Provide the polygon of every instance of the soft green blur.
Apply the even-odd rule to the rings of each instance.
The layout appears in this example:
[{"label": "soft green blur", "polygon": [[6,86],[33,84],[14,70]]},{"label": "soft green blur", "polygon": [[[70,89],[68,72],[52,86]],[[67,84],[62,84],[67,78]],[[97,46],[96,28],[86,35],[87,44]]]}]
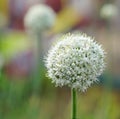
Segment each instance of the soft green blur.
[{"label": "soft green blur", "polygon": [[[41,69],[42,79],[38,77],[36,78],[43,81],[39,81],[33,78],[33,68],[34,64],[33,62],[34,58],[33,56],[35,44],[34,43],[34,39],[30,36],[27,33],[19,21],[22,16],[17,19],[11,19],[10,15],[12,16],[8,8],[8,0],[0,0],[0,13],[4,13],[7,19],[0,22],[0,119],[71,119],[71,89],[67,87],[60,88],[51,83],[51,80],[46,77],[46,69],[43,63]],[[81,13],[81,9],[77,11],[72,6],[73,4],[68,5],[68,0],[62,0],[62,6],[59,12],[56,9],[57,15],[57,19],[53,28],[43,34],[43,39],[44,55],[46,56],[47,52],[51,45],[51,42],[58,36],[62,33],[71,32],[84,32],[93,37],[95,37],[96,41],[103,45],[103,49],[107,52],[106,57],[106,69],[102,76],[99,77],[100,82],[96,83],[84,93],[77,92],[77,119],[120,119],[120,57],[120,32],[119,24],[120,18],[116,17],[116,20],[110,19],[105,19],[101,18],[99,13],[101,8],[103,4],[110,2],[115,2],[112,0],[104,0],[100,2],[98,0],[95,5],[93,0],[91,4],[88,2],[95,10],[91,15],[85,16]],[[4,21],[7,22],[9,23],[4,23]],[[2,3],[4,5],[1,7]],[[10,22],[15,22],[13,24]],[[119,4],[119,0],[117,0]]]}]

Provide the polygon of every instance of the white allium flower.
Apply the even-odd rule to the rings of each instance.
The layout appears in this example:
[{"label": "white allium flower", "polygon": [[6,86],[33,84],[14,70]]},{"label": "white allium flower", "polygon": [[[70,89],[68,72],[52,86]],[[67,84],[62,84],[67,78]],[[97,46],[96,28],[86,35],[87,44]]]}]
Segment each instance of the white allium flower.
[{"label": "white allium flower", "polygon": [[62,37],[60,41],[59,41],[52,47],[47,56],[45,61],[47,69],[48,69],[48,77],[52,79],[52,82],[56,84],[56,86],[62,86],[67,85],[72,88],[76,89],[83,92],[95,82],[98,81],[97,77],[99,77],[102,73],[105,67],[105,63],[104,61],[105,55],[104,51],[101,47],[101,45],[97,44],[91,37],[87,36],[84,34],[68,34],[63,37]]},{"label": "white allium flower", "polygon": [[104,6],[102,7],[100,12],[100,16],[105,19],[109,19],[115,17],[117,15],[118,11],[117,7],[113,4],[104,4],[106,5],[102,5]]},{"label": "white allium flower", "polygon": [[54,23],[55,19],[55,12],[48,6],[41,4],[37,5],[35,5],[29,9],[26,15],[25,16],[24,20],[24,24],[27,30],[29,30],[36,33],[36,32],[40,32],[52,27]]}]

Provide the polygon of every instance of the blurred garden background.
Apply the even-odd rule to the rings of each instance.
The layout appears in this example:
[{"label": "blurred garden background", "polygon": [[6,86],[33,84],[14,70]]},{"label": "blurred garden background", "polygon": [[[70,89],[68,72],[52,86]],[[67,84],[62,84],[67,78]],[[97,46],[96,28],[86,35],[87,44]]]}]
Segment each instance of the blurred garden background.
[{"label": "blurred garden background", "polygon": [[41,60],[43,60],[53,41],[55,41],[62,34],[70,32],[84,32],[93,37],[100,43],[104,46],[103,47],[107,53],[106,59],[107,67],[103,75],[99,77],[100,81],[98,84],[95,84],[84,93],[78,93],[78,103],[77,101],[78,114],[77,115],[78,119],[120,119],[120,0],[0,0],[0,119],[70,119],[71,103],[70,105],[71,96],[70,92],[70,88],[66,87],[62,88],[53,86],[55,85],[51,83],[51,80],[46,77],[46,69],[43,63],[40,67],[40,78],[38,71],[37,78],[34,77],[35,60],[34,55],[34,46],[35,39],[26,30],[24,26],[24,19],[25,15],[30,7],[37,4],[44,4],[52,8],[56,14],[56,16],[53,27],[47,30],[42,33],[42,41],[40,46],[43,46],[42,52],[45,54]]}]

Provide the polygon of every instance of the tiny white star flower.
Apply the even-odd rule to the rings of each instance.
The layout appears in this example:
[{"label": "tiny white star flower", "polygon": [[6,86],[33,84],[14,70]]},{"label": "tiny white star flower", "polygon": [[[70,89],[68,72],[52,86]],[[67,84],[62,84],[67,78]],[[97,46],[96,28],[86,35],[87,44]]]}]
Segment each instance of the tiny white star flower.
[{"label": "tiny white star flower", "polygon": [[102,73],[105,67],[105,53],[101,46],[94,41],[93,38],[90,37],[84,34],[67,34],[52,47],[47,56],[45,61],[48,72],[48,77],[49,77],[53,80],[51,81],[57,85],[55,86],[62,86],[66,85],[70,87],[78,90],[83,92],[95,82],[98,81],[97,77],[99,77]]}]

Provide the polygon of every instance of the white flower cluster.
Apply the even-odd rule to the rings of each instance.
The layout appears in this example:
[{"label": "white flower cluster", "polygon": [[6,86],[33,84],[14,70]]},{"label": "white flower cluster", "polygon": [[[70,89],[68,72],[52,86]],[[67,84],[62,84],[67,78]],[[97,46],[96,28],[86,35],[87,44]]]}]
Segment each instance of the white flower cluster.
[{"label": "white flower cluster", "polygon": [[24,24],[27,30],[29,30],[36,33],[36,32],[40,32],[45,30],[53,26],[55,19],[55,12],[52,10],[53,9],[45,5],[41,4],[37,5],[36,5],[30,8],[25,16],[24,20]]},{"label": "white flower cluster", "polygon": [[109,19],[114,17],[118,14],[118,10],[116,6],[113,4],[104,4],[106,5],[102,5],[104,6],[102,7],[100,12],[100,16],[105,19]]},{"label": "white flower cluster", "polygon": [[72,88],[76,89],[83,92],[95,82],[98,81],[97,77],[100,76],[103,71],[105,67],[105,61],[104,63],[105,54],[102,48],[101,49],[101,45],[97,44],[92,38],[87,36],[84,34],[67,34],[58,42],[57,42],[55,46],[52,47],[47,56],[45,62],[46,62],[46,66],[48,70],[48,77],[52,79],[52,82],[56,84],[56,86],[62,86],[67,85]]}]

